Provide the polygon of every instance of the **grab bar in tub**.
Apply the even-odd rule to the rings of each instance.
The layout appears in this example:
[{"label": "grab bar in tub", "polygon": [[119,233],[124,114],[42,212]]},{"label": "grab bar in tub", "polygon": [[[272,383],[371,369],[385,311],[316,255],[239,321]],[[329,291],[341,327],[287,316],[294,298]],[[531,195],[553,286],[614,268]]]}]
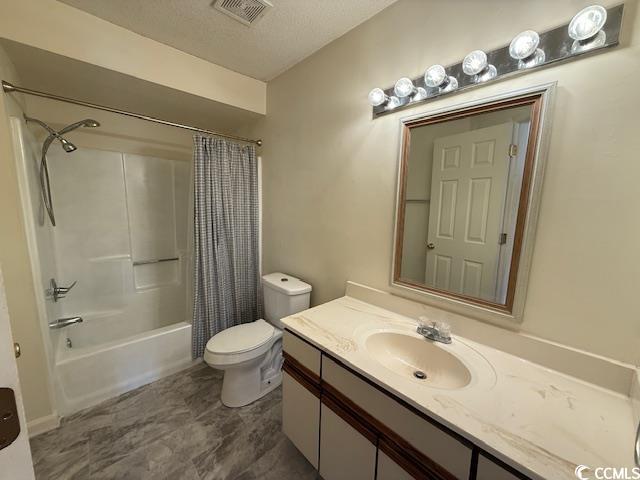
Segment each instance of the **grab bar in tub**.
[{"label": "grab bar in tub", "polygon": [[143,265],[150,264],[165,262],[172,261],[178,261],[180,257],[171,257],[173,258],[153,259],[149,260],[135,261],[133,262],[133,266]]},{"label": "grab bar in tub", "polygon": [[72,316],[74,317],[69,317],[57,319],[49,322],[48,326],[52,329],[59,329],[74,324],[83,322],[83,318],[79,316]]}]

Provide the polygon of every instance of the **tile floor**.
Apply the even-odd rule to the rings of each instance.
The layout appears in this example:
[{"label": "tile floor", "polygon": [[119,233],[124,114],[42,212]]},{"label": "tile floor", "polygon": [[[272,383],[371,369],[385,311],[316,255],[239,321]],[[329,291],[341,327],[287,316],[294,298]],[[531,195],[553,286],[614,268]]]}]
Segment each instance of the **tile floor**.
[{"label": "tile floor", "polygon": [[158,480],[251,480],[256,479],[301,480],[317,478],[314,469],[281,432],[281,388],[246,407],[231,410],[220,403],[221,374],[202,363],[189,369],[127,393],[64,419],[60,428],[33,438],[31,445],[37,480],[79,479]]}]

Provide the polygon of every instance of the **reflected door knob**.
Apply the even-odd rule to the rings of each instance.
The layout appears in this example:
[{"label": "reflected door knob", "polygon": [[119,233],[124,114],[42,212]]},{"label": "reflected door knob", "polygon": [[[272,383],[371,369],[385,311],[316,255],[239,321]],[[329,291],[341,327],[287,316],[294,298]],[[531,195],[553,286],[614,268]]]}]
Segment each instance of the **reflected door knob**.
[{"label": "reflected door knob", "polygon": [[14,350],[15,358],[19,358],[21,355],[21,349],[20,344],[16,342],[15,344],[14,342]]},{"label": "reflected door knob", "polygon": [[428,243],[427,245],[427,249],[432,250],[435,248],[435,244],[431,243]]}]

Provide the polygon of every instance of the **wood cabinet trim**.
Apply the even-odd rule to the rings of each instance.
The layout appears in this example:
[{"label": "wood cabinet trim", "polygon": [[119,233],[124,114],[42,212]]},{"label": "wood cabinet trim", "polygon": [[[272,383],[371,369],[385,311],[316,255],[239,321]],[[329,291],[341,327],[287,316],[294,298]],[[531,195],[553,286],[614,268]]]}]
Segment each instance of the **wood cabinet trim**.
[{"label": "wood cabinet trim", "polygon": [[283,370],[311,393],[319,399],[321,396],[321,389],[320,378],[292,357],[285,352],[283,352],[284,361]]},{"label": "wood cabinet trim", "polygon": [[343,407],[336,399],[329,395],[323,394],[320,402],[328,408],[357,431],[375,446],[377,446],[377,434],[366,425],[355,415],[349,410]]},{"label": "wood cabinet trim", "polygon": [[400,453],[384,439],[380,439],[378,446],[379,451],[383,452],[388,457],[407,473],[417,480],[433,480],[438,478],[427,473],[421,468],[414,463],[410,461],[401,453]]}]

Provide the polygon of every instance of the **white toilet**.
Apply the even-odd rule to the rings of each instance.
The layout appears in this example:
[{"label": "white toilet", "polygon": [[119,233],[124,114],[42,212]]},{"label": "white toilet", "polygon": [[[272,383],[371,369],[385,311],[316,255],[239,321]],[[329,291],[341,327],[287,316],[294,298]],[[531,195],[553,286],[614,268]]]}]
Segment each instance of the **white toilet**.
[{"label": "white toilet", "polygon": [[221,400],[224,405],[231,407],[239,407],[251,403],[279,386],[282,380],[282,332],[283,326],[280,319],[309,308],[311,286],[294,277],[277,272],[262,276],[264,298],[265,320],[261,319],[254,322],[231,327],[213,336],[207,343],[203,360],[211,367],[224,371]]}]

